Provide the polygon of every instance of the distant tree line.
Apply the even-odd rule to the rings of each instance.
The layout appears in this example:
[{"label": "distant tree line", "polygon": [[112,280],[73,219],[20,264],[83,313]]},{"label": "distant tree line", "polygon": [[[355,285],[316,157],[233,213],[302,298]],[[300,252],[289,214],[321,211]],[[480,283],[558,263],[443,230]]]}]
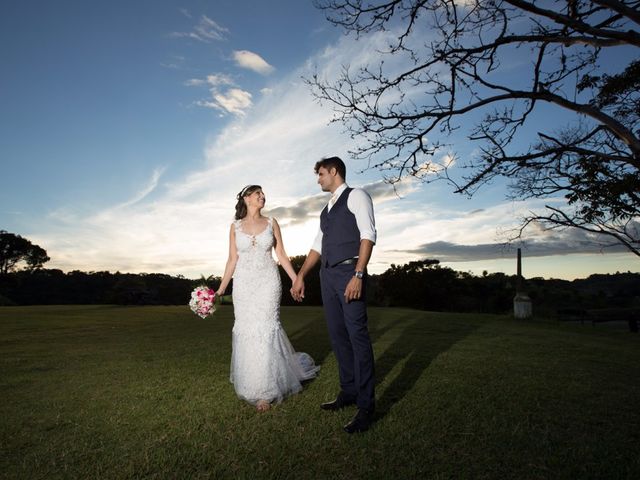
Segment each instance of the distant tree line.
[{"label": "distant tree line", "polygon": [[[372,305],[406,307],[435,311],[496,313],[507,313],[512,311],[517,279],[516,275],[483,272],[481,276],[441,266],[438,260],[428,259],[400,265],[392,265],[383,273],[371,278],[369,301]],[[523,287],[531,299],[535,315],[552,315],[561,310],[570,309],[588,310],[592,309],[640,307],[640,274],[628,272],[612,274],[594,274],[585,279],[578,279],[571,281],[556,279],[532,278],[525,281]]]},{"label": "distant tree line", "polygon": [[[0,305],[92,304],[147,305],[186,305],[192,289],[204,281],[156,273],[85,272],[79,271],[64,272],[59,269],[20,270],[0,275]],[[511,312],[517,277],[499,273],[476,275],[441,266],[437,260],[430,259],[392,266],[382,274],[369,276],[367,284],[368,303],[372,306],[406,307],[434,311],[495,313]],[[533,302],[535,314],[552,314],[558,310],[570,308],[593,309],[611,307],[640,307],[640,273],[620,273],[609,275],[593,275],[586,279],[570,281],[553,279],[532,278],[526,281],[526,289]],[[322,305],[319,276],[316,270],[305,278],[306,290],[304,305]],[[283,287],[282,304],[288,306],[299,305],[289,296],[290,281],[284,271],[280,269]],[[220,282],[220,277],[211,277],[205,282],[215,290]],[[294,267],[299,268],[304,261],[304,255],[291,258]],[[233,294],[233,281],[226,294]]]},{"label": "distant tree line", "polygon": [[[195,286],[205,283],[216,290],[222,279],[213,276],[196,280],[157,273],[123,273],[70,271],[66,273],[58,269],[44,269],[43,264],[50,259],[45,250],[18,235],[0,230],[0,305],[92,304],[145,305],[186,305]],[[367,283],[367,302],[373,306],[406,307],[434,311],[496,313],[511,312],[517,276],[499,273],[476,275],[443,267],[437,259],[426,259],[401,265],[392,264],[383,274],[369,276]],[[602,309],[614,306],[618,308],[632,307],[640,309],[640,274],[631,272],[612,275],[593,275],[586,279],[570,281],[538,278],[528,279],[524,288],[532,300],[535,314],[552,314],[561,309]],[[305,279],[305,300],[301,305],[322,305],[318,264]],[[280,267],[283,290],[282,305],[299,305],[289,296],[290,280]],[[307,258],[303,255],[290,258],[297,272]],[[226,293],[232,295],[234,286],[232,281]]]},{"label": "distant tree line", "polygon": [[0,275],[0,305],[84,304],[156,305],[187,304],[191,290],[197,282],[180,276],[173,276],[162,274],[149,274],[111,273],[106,271],[92,272],[73,271],[66,273],[57,269],[40,269],[32,271],[19,271]]}]

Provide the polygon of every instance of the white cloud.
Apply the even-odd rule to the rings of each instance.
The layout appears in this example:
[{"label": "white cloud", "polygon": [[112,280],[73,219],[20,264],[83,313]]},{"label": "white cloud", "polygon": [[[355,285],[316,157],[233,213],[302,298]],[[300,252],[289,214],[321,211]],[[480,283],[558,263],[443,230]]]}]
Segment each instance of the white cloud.
[{"label": "white cloud", "polygon": [[166,169],[167,168],[161,167],[155,169],[152,174],[150,179],[146,186],[145,186],[129,200],[119,205],[119,209],[120,208],[131,206],[143,200],[155,190],[158,185],[160,178]]},{"label": "white cloud", "polygon": [[213,87],[216,87],[224,85],[234,85],[234,82],[231,76],[226,74],[218,73],[216,74],[211,74],[206,77],[206,82]]},{"label": "white cloud", "polygon": [[[348,138],[340,134],[340,126],[327,124],[332,113],[314,101],[300,76],[311,72],[306,65],[272,86],[272,94],[262,96],[252,108],[251,115],[234,115],[226,128],[214,135],[204,148],[203,162],[200,168],[179,179],[166,179],[162,189],[157,186],[153,196],[134,195],[135,202],[131,200],[89,215],[79,213],[77,209],[60,210],[58,216],[50,219],[49,232],[44,239],[32,234],[46,247],[52,258],[51,267],[67,270],[78,269],[134,271],[155,271],[185,275],[196,279],[201,273],[221,275],[228,250],[228,231],[237,192],[247,183],[260,183],[266,192],[268,209],[294,205],[301,198],[320,194],[313,171],[314,162],[330,153],[344,156],[350,170],[350,183],[355,186],[372,182],[355,174],[357,167],[346,158]],[[307,222],[284,227],[286,251],[291,255],[306,253],[311,245],[317,226],[317,215],[312,215]],[[224,92],[222,97],[210,99],[211,107],[237,113],[252,101],[247,92],[238,89],[235,93]],[[367,44],[352,44],[355,56],[367,48]],[[148,186],[155,183],[153,174]]]},{"label": "white cloud", "polygon": [[169,63],[161,62],[160,65],[161,66],[168,69],[172,69],[176,70],[181,68],[181,66],[177,63]]},{"label": "white cloud", "polygon": [[215,94],[214,99],[228,112],[236,114],[244,114],[244,111],[252,105],[251,99],[252,97],[250,93],[238,88],[232,88],[227,91],[226,94]]},{"label": "white cloud", "polygon": [[[221,41],[226,39],[226,35],[230,31],[205,15],[202,15],[197,23],[190,32],[173,32],[170,36],[178,38],[189,38],[197,40],[201,42],[208,43],[212,41]],[[192,18],[188,15],[183,12],[188,18]]]},{"label": "white cloud", "polygon": [[205,79],[194,78],[186,80],[184,83],[185,86],[203,86],[208,85],[215,89],[220,86],[231,86],[235,84],[234,80],[230,75],[219,73],[207,75]]},{"label": "white cloud", "polygon": [[51,268],[144,272],[163,272],[196,278],[201,274],[222,274],[228,250],[228,234],[238,191],[246,184],[255,183],[262,185],[267,197],[267,208],[282,220],[284,244],[289,255],[307,254],[317,230],[319,210],[327,199],[316,183],[312,165],[326,155],[340,155],[347,164],[349,185],[366,187],[375,200],[378,240],[372,259],[371,272],[380,273],[391,263],[402,263],[419,258],[420,254],[407,252],[433,242],[473,245],[497,242],[496,226],[510,227],[520,211],[537,206],[532,203],[469,204],[468,208],[451,205],[454,196],[449,189],[428,185],[408,181],[399,185],[401,198],[396,197],[391,187],[380,182],[380,172],[356,173],[366,165],[348,158],[347,151],[353,144],[339,124],[329,124],[333,111],[316,103],[300,76],[331,75],[345,65],[371,61],[375,48],[385,44],[385,31],[378,36],[357,40],[347,37],[310,59],[301,67],[270,86],[271,92],[254,100],[249,93],[238,88],[216,92],[229,78],[215,74],[215,80],[206,78],[214,93],[206,106],[232,114],[226,127],[212,135],[204,147],[200,167],[179,178],[168,178],[162,169],[152,172],[148,181],[129,199],[101,211],[85,214],[75,207],[59,207],[41,227],[47,233],[28,235],[49,251]]},{"label": "white cloud", "polygon": [[248,108],[252,106],[252,95],[248,92],[239,88],[230,88],[223,92],[219,87],[235,85],[233,78],[230,75],[219,73],[207,75],[206,79],[191,79],[184,83],[187,86],[197,86],[210,85],[211,98],[195,101],[195,105],[206,108],[216,109],[222,112],[221,116],[226,113],[231,113],[237,115],[243,115]]},{"label": "white cloud", "polygon": [[160,65],[165,68],[177,70],[182,69],[184,65],[185,60],[184,56],[172,55],[169,60],[165,62],[161,62]]},{"label": "white cloud", "polygon": [[[269,214],[277,217],[283,225],[290,225],[303,224],[317,217],[318,213],[323,209],[327,201],[327,196],[324,192],[296,200],[294,204],[277,207],[269,211]],[[415,187],[410,181],[396,184],[395,187],[380,180],[374,182],[359,186],[363,189],[372,197],[374,204],[379,205],[384,202],[400,198],[401,193],[410,193]]]},{"label": "white cloud", "polygon": [[203,15],[200,20],[199,24],[195,28],[195,30],[201,37],[213,40],[223,40],[225,34],[230,31],[226,28],[221,26],[211,19],[204,15]]},{"label": "white cloud", "polygon": [[213,101],[201,103],[198,103],[199,105],[216,109],[237,115],[244,115],[245,111],[252,106],[252,95],[248,92],[238,88],[232,88],[223,93],[213,93]]},{"label": "white cloud", "polygon": [[254,71],[263,75],[267,75],[273,72],[275,68],[269,64],[259,55],[253,52],[245,50],[233,51],[233,57],[238,66]]}]

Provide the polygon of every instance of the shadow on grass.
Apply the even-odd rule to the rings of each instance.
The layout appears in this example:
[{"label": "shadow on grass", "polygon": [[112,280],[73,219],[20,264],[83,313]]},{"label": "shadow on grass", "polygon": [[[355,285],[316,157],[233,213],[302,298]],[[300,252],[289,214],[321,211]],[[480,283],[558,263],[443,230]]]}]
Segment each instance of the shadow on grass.
[{"label": "shadow on grass", "polygon": [[[326,361],[328,356],[332,353],[332,349],[325,320],[324,315],[320,315],[301,329],[293,334],[290,338],[295,350],[305,352],[312,356],[317,365],[322,365]],[[397,320],[382,322],[378,321],[370,322],[370,336],[372,345],[389,330],[397,327]],[[405,315],[409,318],[414,317],[414,315]]]},{"label": "shadow on grass", "polygon": [[[431,321],[419,312],[411,312],[400,316],[383,316],[370,321],[370,337],[375,350],[379,340],[386,334],[395,330],[401,332],[376,360],[376,382],[378,387],[398,364],[403,363],[400,372],[387,386],[381,395],[377,397],[376,417],[381,420],[394,405],[405,397],[412,389],[422,374],[436,357],[473,331],[477,326],[442,319],[437,322]],[[290,339],[296,351],[305,352],[312,356],[317,365],[324,365],[332,351],[324,317],[321,313],[316,318],[310,319],[306,325],[291,335]],[[335,371],[336,383],[337,389],[337,371]]]},{"label": "shadow on grass", "polygon": [[306,326],[293,334],[290,338],[291,343],[296,351],[305,352],[309,354],[314,360],[317,365],[323,365],[332,350],[323,316],[319,316],[308,322]]},{"label": "shadow on grass", "polygon": [[413,388],[418,380],[431,363],[439,354],[448,350],[456,343],[470,334],[477,327],[473,325],[452,324],[448,325],[439,325],[429,321],[425,317],[417,318],[413,315],[409,315],[402,318],[407,323],[401,333],[376,361],[376,382],[379,386],[399,362],[404,362],[400,372],[388,385],[376,401],[376,419],[382,419],[390,410],[394,404],[402,400]]}]

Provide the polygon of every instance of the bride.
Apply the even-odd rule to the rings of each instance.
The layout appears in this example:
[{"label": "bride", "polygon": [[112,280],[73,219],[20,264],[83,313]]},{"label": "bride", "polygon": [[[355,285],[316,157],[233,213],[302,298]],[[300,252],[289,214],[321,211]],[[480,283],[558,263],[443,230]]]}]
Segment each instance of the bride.
[{"label": "bride", "polygon": [[286,396],[299,392],[302,388],[301,382],[315,377],[320,367],[315,366],[313,359],[305,353],[295,352],[280,323],[279,313],[282,287],[278,267],[272,256],[273,248],[280,264],[293,283],[297,276],[290,261],[285,252],[279,226],[275,219],[262,216],[261,211],[265,204],[265,196],[260,185],[251,185],[244,188],[237,196],[235,220],[230,229],[229,254],[224,273],[217,295],[223,295],[233,275],[233,300],[235,320],[232,335],[232,352],[230,378],[238,397],[254,405],[260,412],[269,409],[271,404],[279,402]]}]

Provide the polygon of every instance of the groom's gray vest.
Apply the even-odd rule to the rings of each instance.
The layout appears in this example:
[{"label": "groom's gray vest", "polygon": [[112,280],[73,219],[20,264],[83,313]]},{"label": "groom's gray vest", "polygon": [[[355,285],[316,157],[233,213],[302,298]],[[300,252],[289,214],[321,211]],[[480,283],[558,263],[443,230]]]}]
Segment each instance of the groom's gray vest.
[{"label": "groom's gray vest", "polygon": [[347,259],[358,256],[360,244],[360,234],[354,214],[347,208],[347,200],[352,188],[346,188],[332,207],[328,212],[328,206],[323,209],[320,216],[320,226],[322,233],[322,265],[326,267],[332,267]]}]

